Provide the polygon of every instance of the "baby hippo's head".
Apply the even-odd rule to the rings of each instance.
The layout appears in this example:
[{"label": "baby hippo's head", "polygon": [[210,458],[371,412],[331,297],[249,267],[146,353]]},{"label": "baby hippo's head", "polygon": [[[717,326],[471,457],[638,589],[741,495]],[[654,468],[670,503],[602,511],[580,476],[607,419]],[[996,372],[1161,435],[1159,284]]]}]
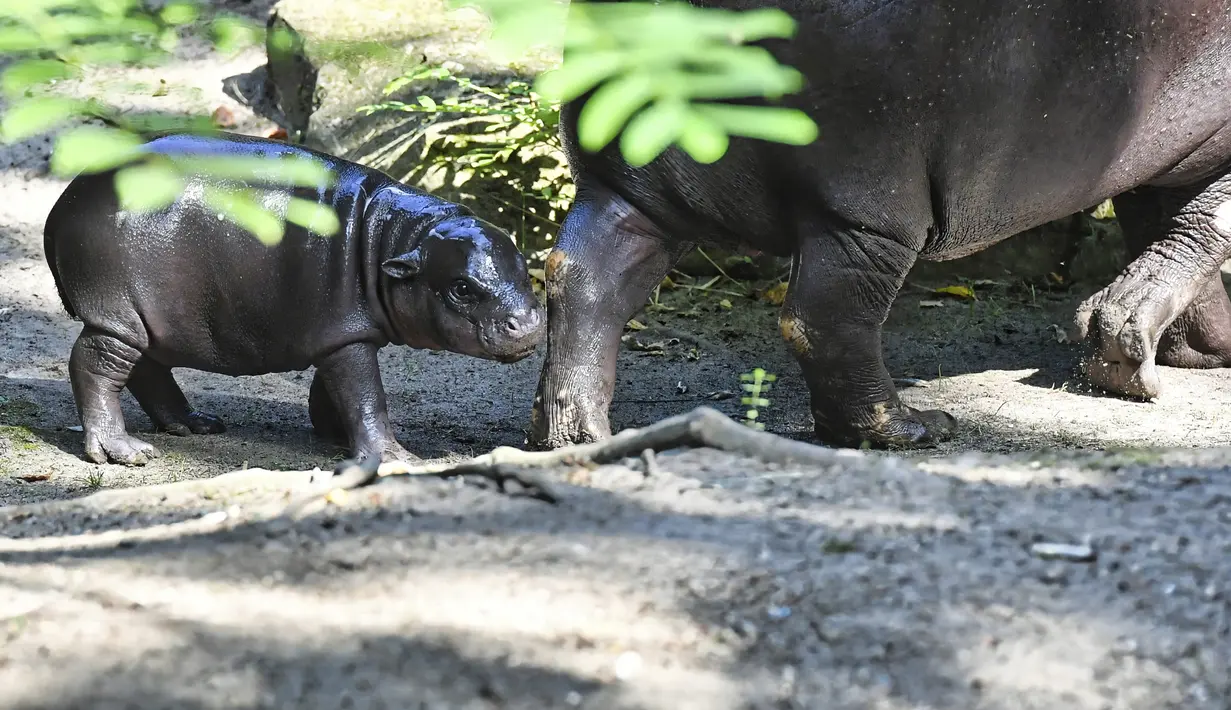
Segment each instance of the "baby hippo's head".
[{"label": "baby hippo's head", "polygon": [[411,346],[433,347],[476,357],[510,363],[531,355],[545,333],[545,313],[533,290],[525,259],[507,234],[489,223],[467,215],[449,217],[434,225],[412,251],[387,259],[380,265],[386,280],[386,304],[393,327],[402,341]]}]

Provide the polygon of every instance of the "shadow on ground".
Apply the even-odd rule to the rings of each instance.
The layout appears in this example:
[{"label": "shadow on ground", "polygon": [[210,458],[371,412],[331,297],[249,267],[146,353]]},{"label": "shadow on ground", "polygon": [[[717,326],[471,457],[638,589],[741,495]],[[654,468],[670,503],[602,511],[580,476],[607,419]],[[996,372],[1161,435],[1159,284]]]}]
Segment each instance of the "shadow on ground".
[{"label": "shadow on ground", "polygon": [[[570,694],[597,708],[889,707],[1002,708],[1218,708],[1231,691],[1227,557],[1231,549],[1230,486],[1224,454],[1185,463],[1186,452],[1158,453],[1154,461],[1106,454],[1076,463],[1059,458],[1041,471],[1027,460],[932,459],[926,472],[885,456],[865,455],[830,469],[778,469],[708,451],[660,456],[664,474],[648,480],[623,465],[597,469],[557,507],[442,481],[385,484],[354,494],[351,503],[290,525],[242,522],[227,532],[104,550],[22,552],[16,539],[0,555],[0,583],[39,601],[0,653],[0,695],[10,707],[66,707],[87,697],[109,699],[91,707],[348,707],[414,707],[413,702],[459,707],[568,707]],[[56,516],[1,513],[4,527],[29,540],[54,532],[75,516],[86,530],[134,527],[149,518],[138,499],[113,498],[107,506],[63,503]],[[1038,541],[1091,544],[1099,558],[1089,563],[1044,561],[1027,549]],[[217,491],[180,510],[185,517],[238,502]],[[636,651],[643,665],[630,679],[617,681],[613,664],[623,651]],[[55,682],[37,668],[74,668],[71,682]]]}]

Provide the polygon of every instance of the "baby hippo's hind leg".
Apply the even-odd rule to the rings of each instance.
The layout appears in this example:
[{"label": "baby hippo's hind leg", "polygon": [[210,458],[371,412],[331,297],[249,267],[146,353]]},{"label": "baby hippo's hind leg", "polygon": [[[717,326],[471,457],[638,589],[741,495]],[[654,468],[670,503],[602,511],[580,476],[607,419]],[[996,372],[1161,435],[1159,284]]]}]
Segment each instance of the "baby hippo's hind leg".
[{"label": "baby hippo's hind leg", "polygon": [[158,429],[175,435],[184,436],[191,434],[222,434],[226,428],[220,418],[193,409],[175,380],[170,369],[143,356],[132,369],[127,385],[130,391]]},{"label": "baby hippo's hind leg", "polygon": [[116,338],[86,325],[73,346],[69,364],[71,385],[84,432],[85,455],[90,461],[100,464],[110,462],[132,465],[144,465],[161,454],[155,447],[128,434],[120,407],[120,393],[129,380],[133,370],[141,356],[140,352]]}]

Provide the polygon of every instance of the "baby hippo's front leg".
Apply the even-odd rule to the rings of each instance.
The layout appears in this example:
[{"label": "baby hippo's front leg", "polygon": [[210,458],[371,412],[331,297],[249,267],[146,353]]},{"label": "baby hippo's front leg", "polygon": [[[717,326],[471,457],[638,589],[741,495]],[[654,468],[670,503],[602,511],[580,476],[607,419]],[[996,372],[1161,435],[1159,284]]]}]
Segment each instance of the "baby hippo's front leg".
[{"label": "baby hippo's front leg", "polygon": [[[382,461],[397,460],[418,460],[397,442],[388,418],[387,407],[377,357],[378,347],[370,343],[353,343],[334,352],[317,364],[317,378],[321,382],[336,415],[336,424],[348,439],[352,457],[362,460],[371,456],[380,456]],[[324,402],[314,402],[315,407],[320,408]]]}]

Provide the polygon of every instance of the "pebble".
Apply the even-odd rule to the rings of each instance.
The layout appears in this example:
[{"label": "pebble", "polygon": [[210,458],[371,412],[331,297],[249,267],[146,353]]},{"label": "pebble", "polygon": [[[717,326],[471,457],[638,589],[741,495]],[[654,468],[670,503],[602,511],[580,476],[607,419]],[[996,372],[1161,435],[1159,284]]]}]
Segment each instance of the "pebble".
[{"label": "pebble", "polygon": [[614,665],[614,670],[616,678],[622,681],[626,681],[636,676],[641,670],[643,663],[641,655],[634,651],[625,651],[616,658]]},{"label": "pebble", "polygon": [[1044,543],[1034,543],[1030,549],[1032,554],[1042,559],[1055,559],[1074,562],[1091,562],[1097,560],[1097,551],[1089,545],[1074,545],[1058,543]]}]

